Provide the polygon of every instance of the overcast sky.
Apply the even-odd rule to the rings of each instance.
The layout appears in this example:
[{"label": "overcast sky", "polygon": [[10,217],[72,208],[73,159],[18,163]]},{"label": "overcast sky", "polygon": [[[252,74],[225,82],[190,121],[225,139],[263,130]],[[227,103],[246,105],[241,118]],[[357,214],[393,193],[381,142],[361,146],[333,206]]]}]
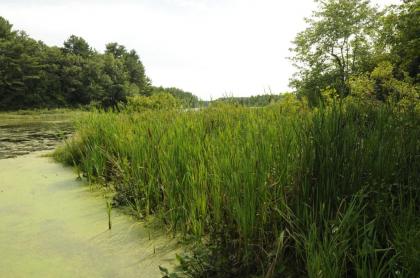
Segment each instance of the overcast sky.
[{"label": "overcast sky", "polygon": [[[15,29],[24,30],[33,38],[43,41],[49,45],[61,45],[72,34],[83,37],[94,48],[102,52],[106,43],[115,41],[138,52],[145,66],[147,75],[151,78],[154,85],[173,86],[192,92],[204,100],[224,96],[247,96],[270,92],[277,93],[289,90],[287,81],[295,71],[287,59],[294,35],[305,27],[303,18],[309,15],[316,6],[312,0],[140,0],[122,0],[116,1],[106,0],[80,1],[48,0],[0,0],[0,15],[6,18],[13,24]],[[375,0],[374,3],[381,4],[398,3],[398,0]]]}]

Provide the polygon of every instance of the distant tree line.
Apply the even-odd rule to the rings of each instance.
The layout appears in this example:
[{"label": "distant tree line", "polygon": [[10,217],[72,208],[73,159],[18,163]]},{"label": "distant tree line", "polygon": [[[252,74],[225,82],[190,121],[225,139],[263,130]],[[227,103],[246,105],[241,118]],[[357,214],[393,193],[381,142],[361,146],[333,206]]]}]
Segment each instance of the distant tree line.
[{"label": "distant tree line", "polygon": [[0,110],[8,110],[47,107],[75,107],[92,104],[108,107],[116,106],[120,102],[125,102],[128,95],[150,95],[152,90],[149,78],[145,74],[144,66],[135,50],[128,50],[123,46],[116,43],[108,43],[104,53],[99,53],[93,49],[89,45],[83,38],[72,35],[64,43],[63,47],[51,47],[46,45],[41,41],[37,41],[31,38],[23,31],[14,31],[11,24],[4,18],[0,16]]},{"label": "distant tree line", "polygon": [[315,106],[332,98],[350,98],[354,97],[379,101],[404,101],[408,104],[418,102],[419,98],[420,64],[420,0],[405,0],[399,5],[390,6],[381,10],[364,0],[330,0],[326,1],[318,1],[319,7],[307,21],[308,27],[297,35],[294,41],[293,55],[292,60],[298,70],[291,80],[290,86],[295,88],[298,96],[307,99],[310,105]]},{"label": "distant tree line", "polygon": [[278,101],[282,98],[282,94],[262,94],[264,95],[259,95],[247,97],[224,97],[216,99],[214,102],[220,102],[234,104],[250,107],[262,107]]}]

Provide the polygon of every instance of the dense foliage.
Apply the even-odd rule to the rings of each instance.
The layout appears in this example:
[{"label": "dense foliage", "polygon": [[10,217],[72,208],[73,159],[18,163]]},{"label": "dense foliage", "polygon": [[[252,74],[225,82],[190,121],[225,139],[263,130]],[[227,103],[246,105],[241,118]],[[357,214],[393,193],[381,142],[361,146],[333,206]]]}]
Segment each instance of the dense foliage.
[{"label": "dense foliage", "polygon": [[161,86],[157,87],[153,86],[151,92],[152,96],[154,94],[159,94],[166,93],[171,95],[177,99],[180,103],[183,108],[196,108],[200,106],[198,97],[191,93],[192,92],[187,92],[178,88],[172,87],[166,88]]},{"label": "dense foliage", "polygon": [[181,102],[171,94],[162,92],[163,93],[156,93],[150,96],[137,96],[129,97],[127,103],[123,108],[125,112],[141,112],[149,110],[169,110],[177,108],[181,108],[182,106]]},{"label": "dense foliage", "polygon": [[12,31],[12,25],[5,19],[0,16],[0,110],[11,110],[27,108],[56,107],[76,107],[93,103],[105,107],[111,107],[120,102],[125,102],[127,96],[151,94],[150,80],[146,77],[144,67],[135,50],[127,51],[124,46],[115,43],[106,44],[106,51],[102,54],[92,49],[84,39],[73,35],[65,41],[63,47],[49,47],[40,41],[36,41],[22,31]]},{"label": "dense foliage", "polygon": [[381,11],[374,7],[367,0],[329,0],[319,2],[319,7],[307,21],[308,27],[297,35],[294,41],[295,46],[292,50],[294,54],[292,58],[298,70],[291,82],[300,97],[306,97],[311,105],[318,105],[325,93],[332,94],[342,98],[356,94],[362,94],[384,101],[390,97],[394,99],[419,99],[420,49],[420,2],[415,0],[407,0],[398,6],[392,6]]}]

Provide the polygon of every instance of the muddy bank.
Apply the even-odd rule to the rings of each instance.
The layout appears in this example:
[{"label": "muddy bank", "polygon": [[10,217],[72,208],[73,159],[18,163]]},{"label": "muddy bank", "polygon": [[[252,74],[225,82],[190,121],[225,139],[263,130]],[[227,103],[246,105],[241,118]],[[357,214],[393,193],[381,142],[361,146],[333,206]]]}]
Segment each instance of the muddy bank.
[{"label": "muddy bank", "polygon": [[161,277],[158,265],[173,266],[177,246],[175,241],[160,233],[146,228],[140,223],[114,209],[112,213],[112,230],[108,230],[108,219],[105,200],[77,181],[76,176],[71,169],[52,162],[50,158],[40,157],[41,153],[37,152],[28,155],[0,160],[0,277]]}]

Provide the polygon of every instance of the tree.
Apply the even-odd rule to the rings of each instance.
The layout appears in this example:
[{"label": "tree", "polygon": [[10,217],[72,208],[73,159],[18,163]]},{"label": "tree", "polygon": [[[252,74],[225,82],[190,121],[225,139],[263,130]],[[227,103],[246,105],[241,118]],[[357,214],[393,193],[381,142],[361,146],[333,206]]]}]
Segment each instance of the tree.
[{"label": "tree", "polygon": [[147,95],[148,94],[149,86],[150,86],[149,81],[146,75],[145,74],[145,70],[143,65],[138,55],[135,50],[131,50],[130,52],[124,54],[123,58],[124,64],[128,73],[129,81],[137,86],[139,90],[139,93],[143,95]]},{"label": "tree", "polygon": [[74,35],[72,35],[64,42],[64,46],[63,50],[65,53],[69,53],[86,57],[90,56],[94,53],[93,52],[91,48],[87,42],[81,37],[78,37]]},{"label": "tree", "polygon": [[121,58],[127,53],[126,48],[122,45],[117,44],[119,43],[114,42],[106,44],[106,47],[105,54],[111,54],[116,58]]},{"label": "tree", "polygon": [[376,34],[379,13],[375,8],[370,6],[368,1],[362,0],[327,0],[319,2],[318,10],[313,13],[312,17],[306,20],[308,28],[298,34],[293,42],[296,46],[291,49],[294,54],[292,60],[298,71],[291,81],[291,86],[296,88],[298,95],[308,97],[311,104],[315,104],[323,88],[332,87],[343,97],[347,96],[350,91],[349,81],[351,75],[360,73],[373,68],[373,62],[370,56],[373,50],[372,39]]},{"label": "tree", "polygon": [[151,95],[153,96],[159,94],[169,94],[176,98],[179,102],[184,108],[193,108],[198,107],[199,104],[198,97],[189,92],[184,91],[178,88],[173,87],[167,88],[161,86],[159,87],[152,87]]},{"label": "tree", "polygon": [[108,107],[118,107],[119,102],[126,103],[128,97],[138,95],[150,96],[152,89],[150,80],[145,74],[144,66],[135,50],[127,51],[125,46],[114,43],[106,44],[106,50],[104,54],[94,51],[83,38],[72,35],[64,42],[63,47],[50,47],[41,42],[30,38],[25,32],[12,30],[12,24],[0,16],[0,110],[66,106],[75,107],[92,104]]},{"label": "tree", "polygon": [[12,32],[12,27],[13,25],[9,23],[6,19],[0,16],[0,39],[8,39],[12,36],[15,35],[15,32]]},{"label": "tree", "polygon": [[30,38],[22,31],[12,37],[0,40],[0,106],[4,109],[18,109],[28,107],[41,107],[44,100],[43,93],[36,89],[42,81],[39,74],[42,67],[40,59],[40,49],[38,43]]},{"label": "tree", "polygon": [[388,9],[386,14],[382,17],[382,21],[381,44],[382,50],[388,54],[386,58],[394,64],[395,64],[395,75],[400,79],[404,79],[405,76],[409,77],[416,83],[420,83],[420,1],[411,0],[407,0],[398,6],[392,6]]},{"label": "tree", "polygon": [[102,104],[106,107],[116,107],[119,102],[125,102],[127,98],[130,94],[128,80],[128,75],[125,70],[123,62],[119,59],[116,59],[113,55],[109,54],[104,54],[104,62],[103,75],[102,80],[104,81],[103,85],[106,93],[102,100]]},{"label": "tree", "polygon": [[144,66],[135,50],[127,51],[125,47],[114,42],[112,43],[108,43],[106,46],[105,54],[112,55],[114,58],[122,60],[126,70],[128,74],[129,82],[133,84],[138,87],[138,92],[143,95],[150,95],[151,88],[150,87],[150,81],[145,74]]},{"label": "tree", "polygon": [[170,94],[166,92],[160,92],[150,96],[142,96],[140,95],[128,98],[127,106],[126,107],[126,111],[131,112],[141,112],[149,110],[168,110],[175,109],[181,107],[180,100]]}]

